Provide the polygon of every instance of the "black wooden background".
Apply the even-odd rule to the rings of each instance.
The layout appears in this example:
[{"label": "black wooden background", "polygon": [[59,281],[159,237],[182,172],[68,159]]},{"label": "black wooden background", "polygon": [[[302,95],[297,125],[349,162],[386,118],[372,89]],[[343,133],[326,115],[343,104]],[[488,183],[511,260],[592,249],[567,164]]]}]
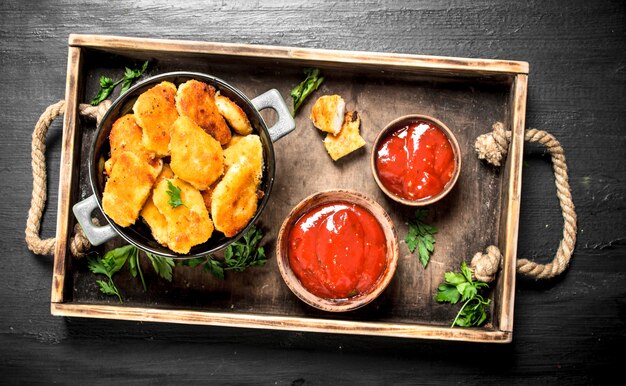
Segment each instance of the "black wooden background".
[{"label": "black wooden background", "polygon": [[[626,126],[626,3],[619,1],[396,1],[198,1],[4,1],[0,5],[0,236],[0,380],[4,383],[160,383],[177,384],[185,382],[286,384],[497,383],[605,383],[620,370],[624,358],[626,306]],[[71,32],[405,53],[524,60],[530,62],[527,125],[551,131],[565,147],[573,195],[579,218],[578,245],[570,267],[561,277],[545,282],[517,280],[514,337],[510,345],[491,345],[128,322],[52,317],[49,311],[52,257],[33,255],[24,244],[24,228],[31,195],[30,143],[33,125],[46,106],[64,97],[68,36]],[[546,262],[555,251],[560,237],[562,222],[548,158],[541,148],[526,145],[518,255]],[[54,236],[59,168],[61,124],[55,121],[48,136],[49,204],[44,219],[43,236]]]}]

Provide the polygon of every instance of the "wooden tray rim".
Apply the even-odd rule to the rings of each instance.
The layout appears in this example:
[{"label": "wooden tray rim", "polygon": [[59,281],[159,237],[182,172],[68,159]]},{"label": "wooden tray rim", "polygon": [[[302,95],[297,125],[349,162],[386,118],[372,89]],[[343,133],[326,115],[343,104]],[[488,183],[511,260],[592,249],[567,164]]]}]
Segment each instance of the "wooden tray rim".
[{"label": "wooden tray rim", "polygon": [[[50,312],[54,315],[142,321],[146,321],[302,331],[467,341],[509,343],[512,339],[515,286],[515,269],[521,188],[522,159],[528,75],[528,63],[524,62],[483,59],[450,58],[429,56],[328,50],[226,43],[134,38],[114,36],[72,34],[69,38],[66,90],[66,112],[64,117],[57,222],[57,241],[55,249]],[[380,64],[385,66],[413,68],[417,70],[437,70],[454,75],[461,73],[478,74],[497,73],[513,75],[511,102],[511,129],[513,133],[509,154],[510,179],[502,187],[508,191],[507,215],[503,230],[505,242],[501,273],[503,279],[498,329],[466,329],[441,327],[432,325],[350,321],[299,317],[274,316],[239,313],[228,313],[69,303],[64,302],[64,282],[68,263],[71,214],[71,185],[74,178],[75,150],[79,79],[82,48],[92,48],[191,53],[226,56],[245,56],[303,61]]]},{"label": "wooden tray rim", "polygon": [[528,74],[530,65],[524,61],[466,58],[408,54],[356,51],[336,50],[250,44],[209,42],[147,38],[135,38],[107,35],[94,35],[72,34],[69,37],[69,46],[76,47],[127,50],[157,51],[162,52],[211,54],[227,56],[239,56],[261,58],[303,60],[311,60],[319,62],[329,62],[347,64],[362,64],[381,65],[397,67],[406,67],[423,70],[428,69],[444,72],[456,71],[479,75],[498,73],[511,75]]}]

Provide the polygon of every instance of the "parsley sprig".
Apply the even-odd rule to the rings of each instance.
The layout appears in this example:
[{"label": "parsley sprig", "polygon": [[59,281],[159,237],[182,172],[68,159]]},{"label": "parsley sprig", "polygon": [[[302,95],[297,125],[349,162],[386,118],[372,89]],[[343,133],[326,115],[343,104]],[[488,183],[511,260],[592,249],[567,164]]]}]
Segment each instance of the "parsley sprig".
[{"label": "parsley sprig", "polygon": [[99,81],[100,83],[100,88],[96,96],[92,99],[90,103],[95,106],[107,98],[118,84],[122,83],[121,95],[122,94],[127,91],[135,80],[139,78],[147,69],[149,61],[145,61],[140,69],[131,69],[126,66],[123,78],[116,81],[106,76],[101,76]]},{"label": "parsley sprig", "polygon": [[306,76],[305,80],[300,83],[299,85],[292,89],[290,94],[293,100],[293,111],[292,115],[294,116],[302,103],[312,92],[316,90],[325,78],[320,76],[320,70],[318,69],[307,68],[303,71]]},{"label": "parsley sprig", "polygon": [[460,272],[445,272],[445,282],[439,285],[437,294],[435,299],[439,302],[448,302],[452,304],[457,304],[460,300],[464,302],[450,327],[458,326],[462,327],[479,326],[483,324],[487,317],[487,310],[490,303],[490,299],[485,299],[480,293],[482,288],[488,288],[488,284],[477,280],[473,280],[471,271],[465,262],[462,262]]},{"label": "parsley sprig", "polygon": [[434,236],[437,232],[437,228],[424,222],[428,214],[428,209],[417,209],[415,213],[415,218],[411,221],[409,221],[409,229],[405,239],[408,249],[413,254],[417,248],[419,255],[419,260],[425,269],[429,263],[430,257],[434,250],[435,239]]},{"label": "parsley sprig", "polygon": [[[124,267],[128,260],[128,270],[135,279],[139,275],[145,292],[147,288],[146,284],[139,260],[139,250],[131,244],[108,251],[102,258],[94,258],[92,257],[88,259],[88,267],[93,273],[105,275],[109,280],[96,280],[101,292],[107,295],[114,295],[118,297],[120,303],[123,303],[121,295],[113,280],[113,276]],[[151,263],[156,273],[162,278],[168,281],[172,281],[172,267],[175,265],[173,259],[159,256],[148,253],[146,254]]]},{"label": "parsley sprig", "polygon": [[181,190],[179,187],[175,186],[172,182],[168,180],[167,182],[168,186],[168,190],[166,192],[170,198],[171,199],[167,202],[172,208],[176,208],[179,206],[184,206],[184,205],[180,196]]},{"label": "parsley sprig", "polygon": [[202,265],[205,272],[210,272],[216,277],[222,280],[224,279],[224,271],[230,271],[241,272],[250,267],[256,267],[263,266],[267,263],[264,247],[259,245],[264,235],[261,229],[254,226],[246,232],[242,238],[228,246],[225,250],[223,262],[211,255],[183,261],[182,265],[194,267]]}]

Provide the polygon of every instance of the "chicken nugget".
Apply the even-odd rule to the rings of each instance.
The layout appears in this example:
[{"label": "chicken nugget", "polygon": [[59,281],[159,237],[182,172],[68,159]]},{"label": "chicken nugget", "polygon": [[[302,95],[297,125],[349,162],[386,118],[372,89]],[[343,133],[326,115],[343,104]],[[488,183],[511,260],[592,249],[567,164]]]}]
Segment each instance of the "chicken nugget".
[{"label": "chicken nugget", "polygon": [[[189,184],[184,181],[177,178],[171,179],[164,179],[157,184],[154,190],[153,195],[154,204],[158,210],[164,217],[167,223],[167,246],[173,251],[177,253],[184,254],[188,253],[193,246],[206,242],[212,235],[214,227],[204,203],[202,196],[199,191]],[[172,192],[170,185],[175,189],[180,189],[179,195],[182,205],[174,207],[169,203],[172,198],[168,192]]]},{"label": "chicken nugget", "polygon": [[256,193],[255,170],[249,163],[236,163],[230,167],[221,180],[216,186],[211,198],[211,212],[215,227],[215,229],[223,233],[228,237],[232,237],[245,228],[256,212],[258,198]]},{"label": "chicken nugget", "polygon": [[338,95],[324,95],[316,100],[312,108],[310,118],[313,122],[314,126],[323,131],[336,135],[340,132],[344,118],[345,108],[345,103],[342,97]]},{"label": "chicken nugget", "polygon": [[140,214],[144,222],[148,225],[155,240],[162,245],[168,247],[168,234],[167,221],[165,217],[158,209],[154,203],[152,195],[146,201],[142,209]]},{"label": "chicken nugget", "polygon": [[237,133],[241,135],[247,135],[252,133],[252,126],[245,112],[233,101],[217,92],[215,95],[215,102],[219,112],[226,120],[232,129]]},{"label": "chicken nugget", "polygon": [[[162,245],[167,247],[167,222],[165,218],[158,210],[153,200],[153,193],[151,193],[144,205],[140,213],[143,220],[149,227],[154,238],[158,242]],[[160,174],[157,177],[154,183],[155,187],[158,183],[165,179],[170,179],[175,177],[173,172],[169,166],[169,164],[164,164]]]},{"label": "chicken nugget", "polygon": [[134,105],[133,109],[137,123],[143,130],[143,134],[142,138],[145,148],[156,153],[159,157],[169,155],[170,128],[173,123],[178,117],[178,113],[175,106],[176,86],[170,82],[162,82],[143,93],[139,96]]},{"label": "chicken nugget", "polygon": [[190,80],[180,85],[176,94],[176,107],[180,115],[189,117],[200,127],[223,145],[227,144],[230,140],[231,136],[231,131],[219,111],[215,101],[215,88],[202,82],[195,80]]},{"label": "chicken nugget", "polygon": [[357,112],[346,112],[341,131],[336,135],[328,134],[324,140],[324,145],[331,158],[335,161],[344,156],[364,146],[366,141],[360,136],[359,126],[360,128],[360,119]]},{"label": "chicken nugget", "polygon": [[182,116],[177,119],[172,128],[170,148],[171,154],[171,161],[170,165],[176,176],[186,181],[199,190],[205,190],[223,174],[224,164],[223,150],[219,142],[210,135],[205,132],[192,120],[188,117]]},{"label": "chicken nugget", "polygon": [[115,223],[123,227],[129,226],[135,222],[145,202],[149,195],[154,182],[157,176],[153,167],[132,152],[124,152],[120,154],[112,168],[111,174],[105,186],[102,201],[103,210]]},{"label": "chicken nugget", "polygon": [[258,184],[262,176],[264,163],[263,156],[263,150],[261,141],[259,135],[249,135],[242,137],[234,144],[224,150],[224,163],[226,168],[228,168],[237,162],[250,164],[254,171],[255,181]]},{"label": "chicken nugget", "polygon": [[114,164],[119,155],[125,151],[130,151],[153,166],[158,173],[162,166],[161,160],[157,158],[155,153],[146,149],[142,141],[142,137],[143,133],[141,127],[136,122],[134,114],[128,114],[119,118],[113,123],[111,131],[109,135],[110,149],[111,157],[105,162],[105,170],[107,175],[110,175]]}]

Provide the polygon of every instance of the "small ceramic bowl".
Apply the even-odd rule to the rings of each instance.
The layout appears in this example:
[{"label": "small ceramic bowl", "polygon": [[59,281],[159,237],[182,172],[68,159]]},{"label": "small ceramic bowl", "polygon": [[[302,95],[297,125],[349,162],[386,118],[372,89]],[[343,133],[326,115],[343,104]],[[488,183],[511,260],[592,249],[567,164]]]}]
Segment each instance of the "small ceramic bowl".
[{"label": "small ceramic bowl", "polygon": [[[418,207],[435,203],[447,195],[457,182],[461,169],[461,151],[457,139],[449,128],[442,122],[435,118],[425,115],[414,114],[402,116],[396,119],[391,122],[381,130],[373,144],[370,163],[373,176],[380,189],[389,197],[395,201],[405,205]],[[455,164],[454,173],[441,192],[436,195],[421,199],[416,200],[412,200],[401,197],[392,192],[384,185],[379,176],[376,164],[376,154],[381,141],[385,139],[395,131],[400,129],[405,126],[419,120],[428,121],[436,126],[445,134],[451,145],[454,155]]]},{"label": "small ceramic bowl", "polygon": [[[357,192],[346,190],[330,190],[314,194],[304,199],[291,211],[282,224],[278,236],[276,249],[277,262],[282,278],[293,293],[304,302],[311,306],[325,311],[336,312],[350,311],[366,305],[378,297],[388,285],[393,277],[397,266],[399,251],[397,234],[392,221],[389,216],[381,206],[373,200]],[[308,291],[302,284],[291,269],[289,259],[289,235],[294,225],[304,214],[317,207],[332,202],[345,202],[355,204],[367,210],[376,218],[382,229],[386,240],[386,267],[372,288],[367,292],[351,297],[339,299],[328,299],[320,297]]]}]

